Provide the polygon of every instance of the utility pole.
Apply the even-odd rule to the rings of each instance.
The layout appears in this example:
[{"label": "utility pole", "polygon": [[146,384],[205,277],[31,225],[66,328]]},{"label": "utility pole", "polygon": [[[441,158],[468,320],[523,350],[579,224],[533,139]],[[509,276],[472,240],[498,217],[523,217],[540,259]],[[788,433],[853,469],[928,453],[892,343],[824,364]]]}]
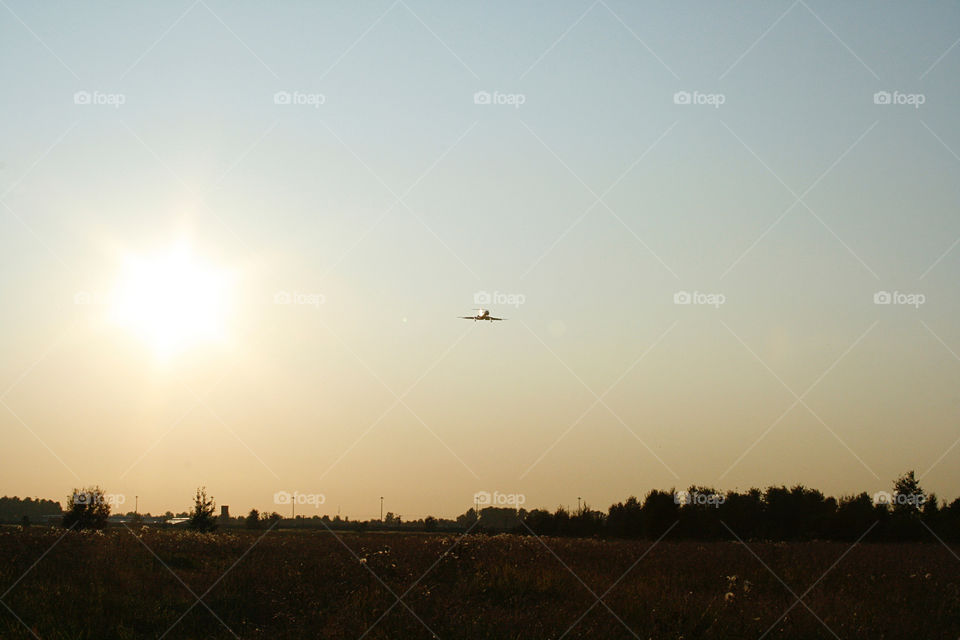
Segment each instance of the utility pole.
[{"label": "utility pole", "polygon": [[578,515],[581,511],[581,498],[582,497],[578,496]]},{"label": "utility pole", "polygon": [[135,513],[138,514],[138,496],[135,495]]},{"label": "utility pole", "polygon": [[380,495],[380,519],[381,525],[383,522],[383,503],[384,497]]}]

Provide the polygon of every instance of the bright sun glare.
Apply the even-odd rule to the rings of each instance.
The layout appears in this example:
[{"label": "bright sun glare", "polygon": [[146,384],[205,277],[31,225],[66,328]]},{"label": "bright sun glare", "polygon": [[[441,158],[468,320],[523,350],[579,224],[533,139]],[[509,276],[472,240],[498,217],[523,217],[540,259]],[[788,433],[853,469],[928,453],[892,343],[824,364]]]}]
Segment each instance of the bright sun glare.
[{"label": "bright sun glare", "polygon": [[197,259],[186,245],[179,245],[164,253],[142,256],[128,256],[123,265],[119,281],[112,297],[111,318],[114,323],[134,333],[159,355],[167,356],[201,344],[216,342],[225,338],[227,314],[229,309],[230,278],[228,272]]}]

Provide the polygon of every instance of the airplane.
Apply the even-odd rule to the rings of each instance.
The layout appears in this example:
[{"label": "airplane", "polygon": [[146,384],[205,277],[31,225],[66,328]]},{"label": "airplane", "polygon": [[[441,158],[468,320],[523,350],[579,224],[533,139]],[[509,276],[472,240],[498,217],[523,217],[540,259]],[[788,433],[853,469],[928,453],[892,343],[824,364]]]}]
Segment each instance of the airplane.
[{"label": "airplane", "polygon": [[463,316],[458,318],[464,319],[468,319],[476,321],[478,320],[497,321],[501,321],[505,319],[491,316],[489,310],[480,308],[474,310],[478,313],[474,316]]}]

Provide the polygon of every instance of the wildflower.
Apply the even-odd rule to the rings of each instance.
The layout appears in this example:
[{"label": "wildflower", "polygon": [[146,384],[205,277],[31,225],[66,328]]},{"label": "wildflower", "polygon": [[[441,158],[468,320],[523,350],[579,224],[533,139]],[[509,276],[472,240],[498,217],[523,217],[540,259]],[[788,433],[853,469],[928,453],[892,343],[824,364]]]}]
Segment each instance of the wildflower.
[{"label": "wildflower", "polygon": [[732,592],[728,591],[724,596],[725,601],[728,602],[732,602],[735,598],[735,594]]}]

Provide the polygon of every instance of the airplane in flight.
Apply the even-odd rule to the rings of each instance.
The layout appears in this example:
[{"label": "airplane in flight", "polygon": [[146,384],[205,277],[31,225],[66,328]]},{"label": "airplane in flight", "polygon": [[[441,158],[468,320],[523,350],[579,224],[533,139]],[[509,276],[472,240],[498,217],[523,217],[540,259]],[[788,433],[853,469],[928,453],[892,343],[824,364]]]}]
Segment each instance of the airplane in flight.
[{"label": "airplane in flight", "polygon": [[474,310],[478,313],[473,316],[463,316],[458,318],[464,319],[468,319],[476,321],[478,320],[497,321],[501,321],[505,319],[491,316],[489,310],[480,308]]}]

